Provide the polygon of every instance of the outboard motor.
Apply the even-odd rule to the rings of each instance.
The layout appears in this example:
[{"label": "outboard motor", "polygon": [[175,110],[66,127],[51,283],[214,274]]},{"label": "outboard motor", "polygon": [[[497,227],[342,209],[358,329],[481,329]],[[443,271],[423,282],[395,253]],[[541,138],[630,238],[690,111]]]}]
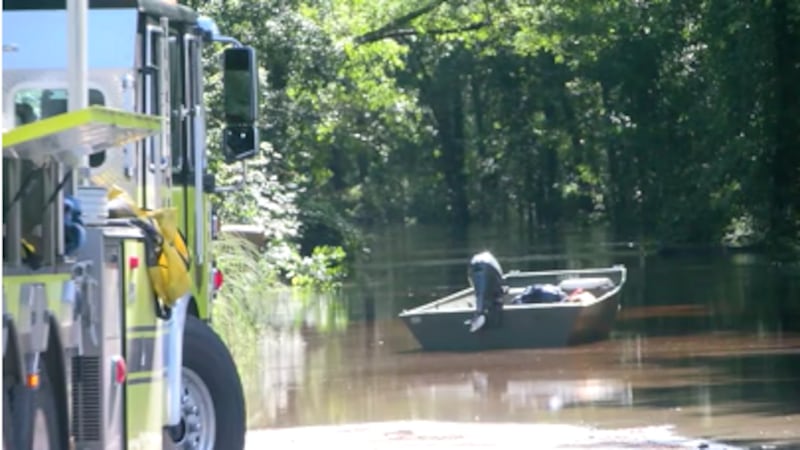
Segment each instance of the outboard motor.
[{"label": "outboard motor", "polygon": [[505,292],[503,285],[503,273],[499,263],[491,253],[486,251],[474,255],[470,261],[468,273],[469,282],[475,290],[476,304],[476,310],[472,319],[465,323],[470,326],[471,333],[477,331],[485,325],[490,316],[494,316],[502,310],[502,304],[501,299]]}]

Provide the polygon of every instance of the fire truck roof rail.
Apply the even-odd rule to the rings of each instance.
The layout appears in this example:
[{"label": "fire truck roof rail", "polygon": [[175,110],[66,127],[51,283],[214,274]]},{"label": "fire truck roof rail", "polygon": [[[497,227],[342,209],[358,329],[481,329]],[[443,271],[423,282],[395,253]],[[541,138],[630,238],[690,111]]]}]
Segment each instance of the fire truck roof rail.
[{"label": "fire truck roof rail", "polygon": [[[89,0],[89,9],[114,8],[135,8],[144,13],[156,17],[166,17],[172,22],[177,22],[187,24],[195,24],[199,15],[193,10],[186,6],[178,4],[176,0]],[[33,10],[40,9],[54,10],[65,9],[67,0],[4,0],[3,5],[3,10]]]},{"label": "fire truck roof rail", "polygon": [[40,165],[52,159],[71,165],[77,164],[81,157],[105,150],[112,147],[118,147],[157,134],[161,128],[161,117],[132,113],[101,106],[91,106],[80,110],[61,114],[17,127],[3,134],[3,157],[25,159]]}]

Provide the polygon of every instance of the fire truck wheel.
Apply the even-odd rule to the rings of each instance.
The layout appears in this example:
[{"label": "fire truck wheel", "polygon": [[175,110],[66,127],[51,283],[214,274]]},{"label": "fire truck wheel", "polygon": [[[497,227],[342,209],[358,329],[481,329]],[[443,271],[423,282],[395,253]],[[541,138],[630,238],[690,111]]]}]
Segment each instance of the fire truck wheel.
[{"label": "fire truck wheel", "polygon": [[12,418],[10,407],[9,392],[9,386],[4,379],[3,394],[3,440],[4,450],[10,450],[14,449],[13,440],[13,428],[11,424]]},{"label": "fire truck wheel", "polygon": [[[46,369],[42,363],[39,379],[39,388],[35,391],[31,391],[19,384],[4,390],[3,420],[4,446],[11,449],[15,448],[15,441],[21,448],[44,449],[59,449],[63,447],[59,442],[59,420],[53,390],[48,377]],[[19,401],[24,402],[32,402],[33,412],[29,417],[18,416],[16,406],[12,409],[11,405]],[[4,418],[14,418],[13,424]]]},{"label": "fire truck wheel", "polygon": [[182,377],[184,392],[182,399],[182,411],[185,428],[185,441],[193,441],[193,448],[201,450],[210,450],[222,448],[233,450],[243,450],[246,429],[245,416],[245,403],[240,379],[230,353],[220,337],[205,323],[196,317],[189,315],[185,324],[183,363],[184,368]]}]

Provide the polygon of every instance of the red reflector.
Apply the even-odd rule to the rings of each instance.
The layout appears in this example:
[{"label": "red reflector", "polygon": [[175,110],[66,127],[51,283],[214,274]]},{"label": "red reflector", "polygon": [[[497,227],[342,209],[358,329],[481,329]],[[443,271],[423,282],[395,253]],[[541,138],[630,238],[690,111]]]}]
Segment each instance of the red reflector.
[{"label": "red reflector", "polygon": [[218,269],[214,269],[213,278],[213,285],[215,290],[219,290],[224,282],[224,278],[222,272]]},{"label": "red reflector", "polygon": [[131,256],[130,258],[129,256],[129,269],[131,270],[135,269],[139,267],[139,258],[135,256]]},{"label": "red reflector", "polygon": [[118,384],[122,384],[125,382],[127,374],[127,369],[125,361],[122,357],[118,356],[113,359],[113,369],[114,381]]}]

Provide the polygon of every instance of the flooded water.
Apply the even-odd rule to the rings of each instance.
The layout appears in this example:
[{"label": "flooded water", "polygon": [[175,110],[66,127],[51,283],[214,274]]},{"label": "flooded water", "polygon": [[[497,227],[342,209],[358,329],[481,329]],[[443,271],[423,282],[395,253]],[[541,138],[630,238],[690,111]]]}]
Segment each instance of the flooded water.
[{"label": "flooded water", "polygon": [[[455,246],[444,232],[433,232],[388,235],[340,295],[315,298],[315,307],[302,311],[302,319],[267,336],[261,344],[258,377],[247,386],[250,429],[269,428],[268,441],[302,443],[310,434],[288,428],[339,425],[339,436],[364,445],[356,448],[383,448],[391,442],[447,443],[449,448],[546,448],[519,444],[532,437],[552,436],[552,448],[697,448],[709,442],[747,448],[800,445],[800,270],[797,265],[776,264],[762,257],[732,254],[696,254],[648,255],[630,243],[609,243],[601,233],[561,238],[551,245],[489,234],[471,236]],[[619,263],[627,265],[630,274],[622,295],[622,307],[609,340],[561,349],[497,351],[461,354],[423,352],[397,316],[400,311],[465,287],[468,256],[485,248],[494,252],[505,270],[599,267]],[[381,423],[385,429],[358,429],[366,423]],[[315,436],[338,438],[318,430]]]}]

